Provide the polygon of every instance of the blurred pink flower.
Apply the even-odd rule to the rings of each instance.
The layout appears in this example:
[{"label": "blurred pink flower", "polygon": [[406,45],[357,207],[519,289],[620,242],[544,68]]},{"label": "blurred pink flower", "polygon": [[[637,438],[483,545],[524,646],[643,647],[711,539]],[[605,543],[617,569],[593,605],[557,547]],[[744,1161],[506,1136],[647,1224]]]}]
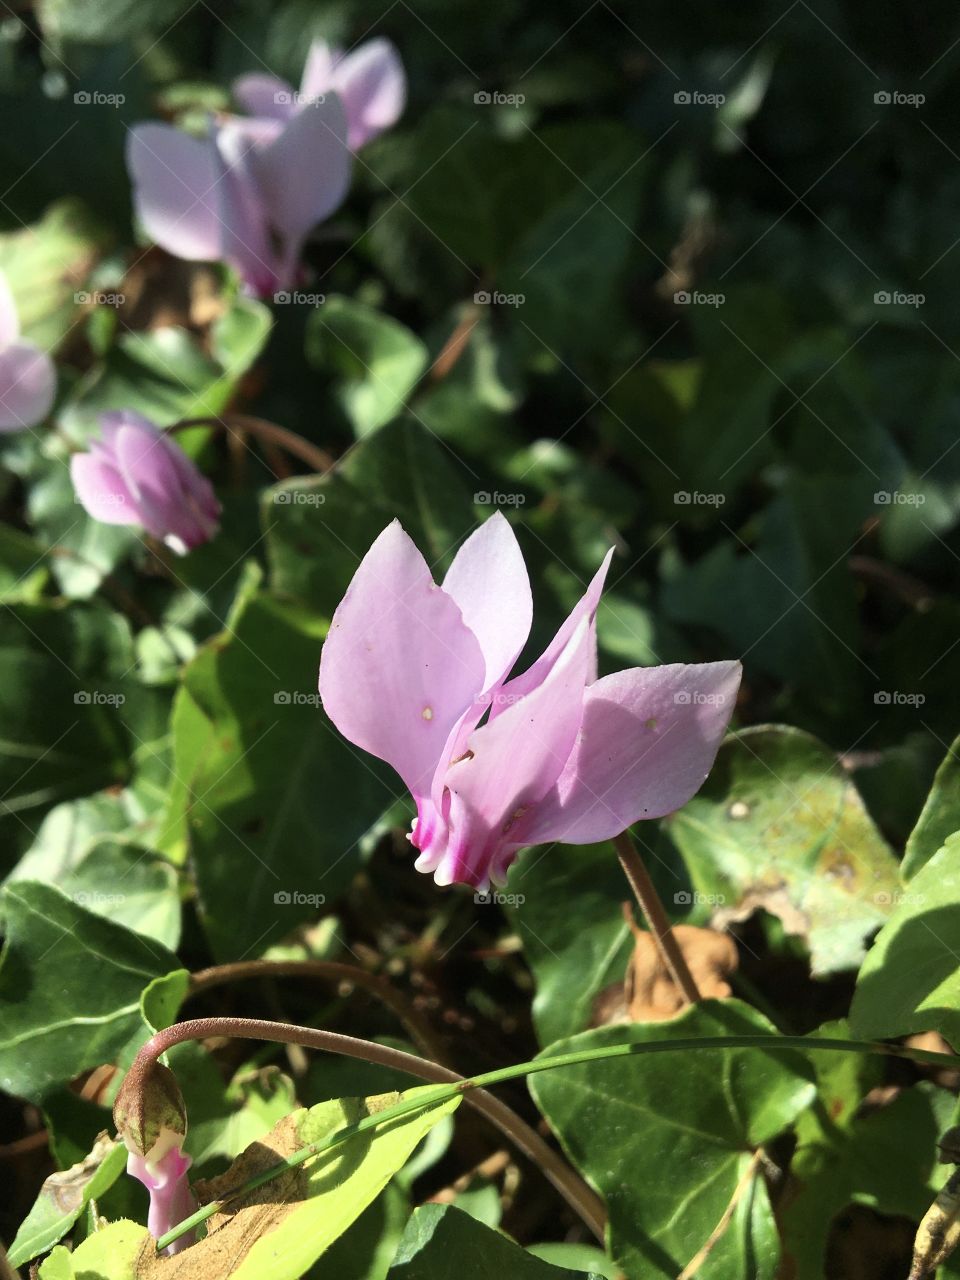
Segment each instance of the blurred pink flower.
[{"label": "blurred pink flower", "polygon": [[[148,1189],[150,1197],[148,1228],[154,1238],[159,1238],[194,1212],[198,1207],[196,1198],[190,1188],[186,1175],[193,1161],[180,1149],[184,1137],[165,1130],[160,1140],[146,1156],[129,1151],[126,1171],[141,1182]],[[164,1250],[165,1255],[176,1254],[195,1242],[196,1232],[192,1231],[181,1236]]]},{"label": "blurred pink flower", "polygon": [[523,557],[509,523],[498,512],[463,543],[440,587],[416,546],[396,521],[386,528],[366,554],[333,618],[321,657],[319,687],[324,710],[347,739],[393,766],[417,802],[417,816],[409,839],[420,852],[416,865],[443,886],[457,881],[481,888],[502,883],[520,847],[551,841],[583,844],[609,839],[640,819],[660,818],[680,807],[698,790],[709,772],[733,709],[742,669],[736,661],[634,668],[597,679],[596,612],[612,551],[544,653],[522,675],[508,676],[531,630],[532,599]]},{"label": "blurred pink flower", "polygon": [[71,459],[71,476],[78,499],[91,517],[105,524],[138,525],[182,555],[209,540],[217,532],[220,508],[211,485],[172,438],[158,430],[150,421],[131,410],[101,414],[101,440],[92,442],[89,452],[74,454]]},{"label": "blurred pink flower", "polygon": [[187,260],[224,261],[233,267],[250,290],[264,297],[295,284],[303,245],[309,231],[338,207],[348,193],[353,150],[395,121],[402,109],[405,95],[405,75],[394,47],[384,40],[374,40],[343,56],[318,41],[310,47],[300,92],[272,76],[255,74],[239,78],[234,94],[251,115],[213,117],[207,137],[197,139],[167,124],[147,123],[132,128],[126,146],[136,212],[147,233],[165,250]]},{"label": "blurred pink flower", "polygon": [[18,311],[5,276],[0,271],[0,432],[12,431],[32,427],[45,418],[53,404],[56,387],[56,371],[51,358],[34,343],[21,340]]},{"label": "blurred pink flower", "polygon": [[347,54],[316,39],[309,48],[299,92],[281,79],[266,74],[254,73],[239,77],[233,84],[234,97],[251,116],[285,121],[304,107],[314,107],[332,93],[341,99],[346,113],[349,147],[355,151],[395,123],[402,113],[406,97],[406,79],[400,56],[390,40],[378,38],[363,43]]}]

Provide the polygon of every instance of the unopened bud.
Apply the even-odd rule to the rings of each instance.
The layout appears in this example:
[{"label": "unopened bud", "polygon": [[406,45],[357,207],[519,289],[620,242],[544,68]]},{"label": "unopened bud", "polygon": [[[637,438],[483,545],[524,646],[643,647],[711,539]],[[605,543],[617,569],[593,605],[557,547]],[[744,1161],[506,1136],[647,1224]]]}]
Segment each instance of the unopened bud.
[{"label": "unopened bud", "polygon": [[114,1119],[119,1135],[129,1151],[152,1161],[157,1160],[171,1147],[181,1147],[188,1127],[185,1104],[174,1074],[160,1063],[152,1059],[142,1071],[135,1066],[128,1073],[118,1093],[114,1107]]}]

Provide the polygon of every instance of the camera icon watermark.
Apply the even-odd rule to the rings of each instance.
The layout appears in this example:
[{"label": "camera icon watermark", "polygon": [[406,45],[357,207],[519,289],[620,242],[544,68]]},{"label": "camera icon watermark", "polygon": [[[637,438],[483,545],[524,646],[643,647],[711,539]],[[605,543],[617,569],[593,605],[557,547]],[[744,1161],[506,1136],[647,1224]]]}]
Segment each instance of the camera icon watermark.
[{"label": "camera icon watermark", "polygon": [[926,101],[926,96],[922,93],[908,93],[897,90],[880,90],[873,93],[873,100],[875,105],[903,105],[916,108],[923,105]]},{"label": "camera icon watermark", "polygon": [[918,693],[910,693],[896,690],[892,691],[881,690],[875,692],[873,696],[874,705],[883,706],[902,706],[919,707],[924,705],[926,701],[926,696]]},{"label": "camera icon watermark", "polygon": [[514,506],[518,507],[525,504],[526,498],[525,494],[514,492],[504,492],[496,491],[477,491],[473,496],[474,505]]},{"label": "camera icon watermark", "polygon": [[927,902],[927,894],[897,890],[891,892],[885,891],[879,891],[872,896],[873,902],[879,906],[898,906],[902,905],[921,906]]},{"label": "camera icon watermark", "polygon": [[76,291],[73,296],[75,305],[84,305],[120,307],[126,303],[126,295],[120,292],[108,292],[99,290],[85,291]]},{"label": "camera icon watermark", "polygon": [[473,94],[473,101],[475,105],[492,105],[516,107],[522,106],[527,99],[523,93],[506,93],[498,91],[479,90]]},{"label": "camera icon watermark", "polygon": [[725,504],[726,495],[722,493],[706,493],[699,491],[676,491],[673,496],[674,505],[713,506],[718,507]]},{"label": "camera icon watermark", "polygon": [[906,292],[898,290],[879,290],[874,293],[873,300],[875,305],[886,305],[909,306],[917,309],[925,304],[926,298],[924,294],[920,293]]},{"label": "camera icon watermark", "polygon": [[319,506],[325,503],[327,497],[324,493],[307,490],[295,489],[283,489],[273,494],[272,500],[274,504],[302,506]]},{"label": "camera icon watermark", "polygon": [[913,506],[923,506],[926,501],[926,495],[918,492],[904,491],[876,491],[873,496],[874,505]]},{"label": "camera icon watermark", "polygon": [[723,906],[726,901],[725,895],[721,893],[707,894],[696,891],[676,891],[673,896],[673,903],[678,906],[699,906],[716,907]]},{"label": "camera icon watermark", "polygon": [[73,696],[74,705],[85,706],[103,706],[120,707],[126,702],[126,695],[119,693],[104,692],[99,690],[77,690]]},{"label": "camera icon watermark", "polygon": [[95,90],[78,90],[73,95],[73,101],[76,106],[109,106],[115,108],[123,105],[127,97],[121,93],[105,93]]},{"label": "camera icon watermark", "polygon": [[327,100],[324,94],[310,95],[292,90],[279,90],[274,93],[273,98],[274,105],[299,107],[308,106],[320,106]]},{"label": "camera icon watermark", "polygon": [[273,893],[273,901],[275,905],[286,905],[319,907],[326,904],[326,896],[321,893],[306,893],[296,890],[292,891],[282,890]]},{"label": "camera icon watermark", "polygon": [[726,695],[718,693],[709,693],[697,690],[677,690],[672,697],[675,705],[688,706],[724,706],[727,700]]},{"label": "camera icon watermark", "polygon": [[725,304],[726,299],[724,293],[711,293],[695,290],[678,290],[673,295],[673,301],[675,305],[689,305],[708,306],[716,309]]},{"label": "camera icon watermark", "polygon": [[321,706],[319,693],[311,692],[281,690],[274,693],[273,698],[274,704],[280,706],[306,706],[317,707]]},{"label": "camera icon watermark", "polygon": [[706,93],[695,90],[677,90],[673,96],[674,105],[704,105],[717,108],[723,105],[726,101],[726,96],[721,93]]},{"label": "camera icon watermark", "polygon": [[79,906],[95,910],[122,904],[126,899],[126,895],[122,893],[107,893],[95,890],[79,890],[70,895],[71,899]]},{"label": "camera icon watermark", "polygon": [[280,290],[273,293],[273,301],[275,305],[295,305],[317,307],[324,305],[326,298],[325,294],[314,292]]},{"label": "camera icon watermark", "polygon": [[498,890],[476,891],[474,897],[474,902],[479,905],[500,905],[515,906],[522,905],[526,900],[525,895],[517,893],[505,893]]},{"label": "camera icon watermark", "polygon": [[505,293],[498,291],[478,290],[474,295],[474,304],[479,305],[491,305],[517,307],[522,306],[525,302],[525,295],[520,293]]}]

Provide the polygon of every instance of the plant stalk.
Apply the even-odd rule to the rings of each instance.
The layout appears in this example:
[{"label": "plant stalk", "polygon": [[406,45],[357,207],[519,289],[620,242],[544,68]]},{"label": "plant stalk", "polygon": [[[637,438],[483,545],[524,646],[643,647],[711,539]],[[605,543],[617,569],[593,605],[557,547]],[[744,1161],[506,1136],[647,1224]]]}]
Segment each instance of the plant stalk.
[{"label": "plant stalk", "polygon": [[305,463],[315,472],[325,473],[333,467],[335,461],[330,454],[314,445],[295,432],[264,419],[250,415],[237,413],[228,413],[221,416],[204,416],[180,420],[166,429],[170,433],[197,427],[215,428],[229,432],[233,429],[247,433],[268,443],[276,445]]},{"label": "plant stalk", "polygon": [[445,1096],[452,1097],[463,1084],[470,1086],[467,1102],[485,1116],[537,1166],[597,1239],[603,1241],[607,1215],[602,1200],[540,1135],[501,1100],[480,1089],[453,1070],[423,1058],[369,1041],[333,1032],[265,1020],[227,1017],[211,1017],[181,1022],[157,1033],[143,1045],[130,1069],[125,1088],[137,1092],[155,1060],[179,1042],[221,1036],[294,1044],[352,1057],[408,1073],[427,1082],[451,1086]]},{"label": "plant stalk", "polygon": [[[960,1067],[960,1055],[914,1049],[908,1046],[847,1039],[753,1034],[616,1044],[557,1055],[548,1055],[445,1085],[400,1102],[301,1149],[223,1197],[203,1206],[156,1241],[160,1251],[217,1213],[226,1204],[253,1191],[283,1173],[324,1152],[340,1146],[361,1133],[414,1112],[441,1104],[460,1093],[469,1101],[472,1091],[545,1070],[637,1055],[704,1049],[754,1048],[769,1052],[841,1052],[874,1053],[956,1070]],[[136,1063],[153,1059],[154,1053],[145,1058],[145,1049],[167,1036],[166,1048],[192,1035],[170,1038],[172,1033],[197,1023],[183,1023],[157,1034],[139,1053]],[[349,1041],[354,1038],[313,1031],[312,1036],[327,1035],[339,1041]],[[370,1046],[382,1053],[400,1053],[380,1046]],[[308,1029],[286,1028],[284,1024],[264,1024],[281,1026],[284,1030],[299,1031]]]},{"label": "plant stalk", "polygon": [[676,985],[689,1004],[697,1003],[702,997],[686,961],[652,880],[628,833],[624,832],[612,839],[620,863],[660,952],[662,958]]}]

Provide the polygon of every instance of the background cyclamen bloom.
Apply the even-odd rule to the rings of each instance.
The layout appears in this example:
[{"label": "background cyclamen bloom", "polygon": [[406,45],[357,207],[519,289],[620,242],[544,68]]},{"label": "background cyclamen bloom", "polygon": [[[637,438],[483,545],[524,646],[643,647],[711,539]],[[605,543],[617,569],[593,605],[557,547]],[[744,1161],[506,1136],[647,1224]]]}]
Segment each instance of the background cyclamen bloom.
[{"label": "background cyclamen bloom", "polygon": [[194,138],[167,124],[149,123],[133,128],[127,142],[127,162],[133,183],[135,210],[147,233],[164,249],[186,260],[220,260],[232,266],[251,290],[264,297],[295,283],[303,242],[311,229],[339,206],[348,192],[353,150],[394,122],[402,110],[406,83],[398,55],[389,42],[375,39],[342,58],[320,42],[311,45],[300,94],[275,77],[254,74],[237,80],[234,95],[251,115],[213,117],[207,138]]},{"label": "background cyclamen bloom", "polygon": [[33,343],[21,340],[17,308],[5,276],[0,271],[0,431],[11,431],[32,427],[46,417],[53,403],[56,386],[56,372],[51,358]]},{"label": "background cyclamen bloom", "polygon": [[357,150],[394,123],[402,114],[406,97],[406,78],[399,55],[390,41],[378,38],[363,43],[348,53],[332,48],[322,41],[314,40],[308,53],[299,91],[295,92],[287,82],[269,75],[254,73],[237,78],[233,86],[234,97],[251,116],[287,120],[300,109],[311,109],[328,94],[335,93],[342,101],[347,119],[349,148]]},{"label": "background cyclamen bloom", "polygon": [[71,477],[79,500],[91,517],[106,524],[139,525],[181,555],[212,538],[218,527],[220,507],[211,485],[177,443],[145,418],[131,410],[101,414],[101,439],[92,443],[89,452],[76,454],[71,458]]},{"label": "background cyclamen bloom", "polygon": [[419,812],[410,838],[420,853],[416,868],[433,874],[438,884],[461,882],[480,887],[502,882],[519,848],[541,842],[593,843],[616,835],[638,820],[665,816],[687,802],[706,778],[732,712],[741,673],[738,661],[628,669],[598,680],[595,616],[612,551],[542,656],[523,675],[507,678],[531,630],[532,604],[529,583],[519,546],[507,521],[498,513],[473,533],[460,548],[440,588],[422,556],[397,521],[388,526],[367,553],[335,613],[322,653],[319,688],[326,713],[348,739],[392,765],[413,795]]}]

